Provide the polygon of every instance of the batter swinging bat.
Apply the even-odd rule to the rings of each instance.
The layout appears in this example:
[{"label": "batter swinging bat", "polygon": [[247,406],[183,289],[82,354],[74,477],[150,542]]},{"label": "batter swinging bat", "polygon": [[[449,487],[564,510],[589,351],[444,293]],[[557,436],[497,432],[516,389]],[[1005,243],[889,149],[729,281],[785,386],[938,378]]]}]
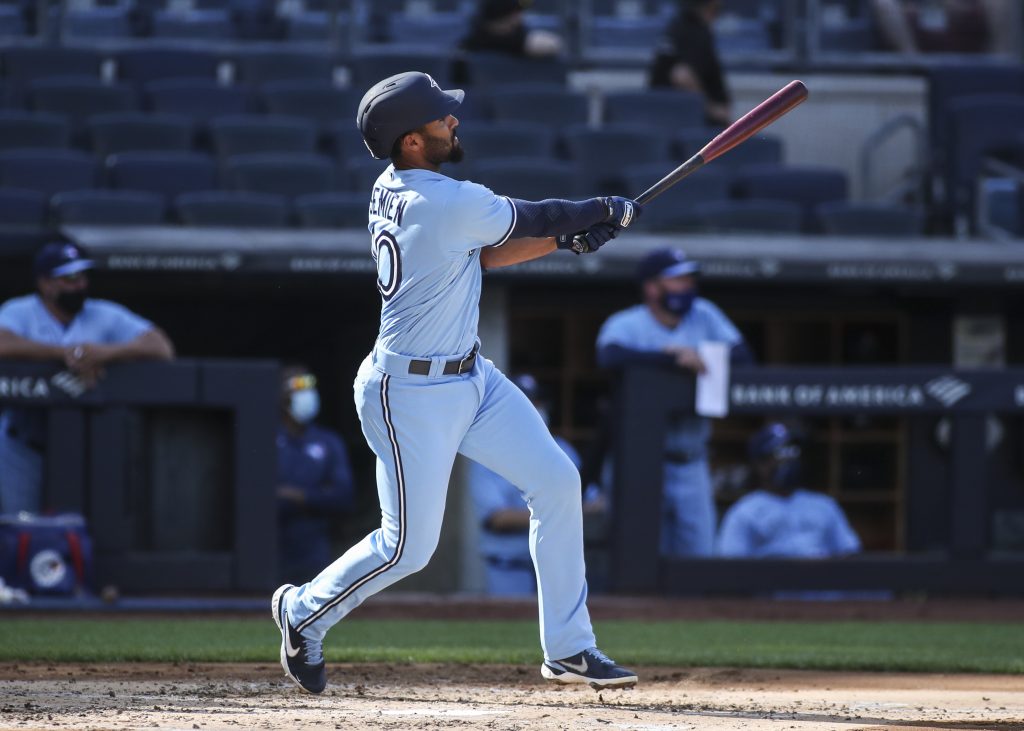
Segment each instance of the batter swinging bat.
[{"label": "batter swinging bat", "polygon": [[807,87],[800,80],[794,80],[758,105],[741,118],[734,122],[702,148],[699,152],[660,180],[637,197],[636,201],[642,205],[646,204],[671,187],[706,164],[744,141],[785,114],[804,101],[808,95]]}]

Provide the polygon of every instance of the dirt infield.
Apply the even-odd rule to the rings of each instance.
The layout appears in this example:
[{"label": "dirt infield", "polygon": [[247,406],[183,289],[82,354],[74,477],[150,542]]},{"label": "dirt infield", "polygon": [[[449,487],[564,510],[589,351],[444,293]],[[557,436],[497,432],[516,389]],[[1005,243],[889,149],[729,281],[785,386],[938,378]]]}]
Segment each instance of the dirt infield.
[{"label": "dirt infield", "polygon": [[534,666],[366,665],[337,664],[330,667],[330,687],[322,697],[305,696],[284,679],[277,665],[64,665],[0,664],[0,729],[243,729],[446,729],[504,731],[531,729],[629,729],[637,731],[671,729],[902,729],[1024,729],[1024,678],[1011,676],[830,673],[799,671],[641,668],[641,684],[632,690],[597,692],[581,687],[562,688],[545,684]]}]

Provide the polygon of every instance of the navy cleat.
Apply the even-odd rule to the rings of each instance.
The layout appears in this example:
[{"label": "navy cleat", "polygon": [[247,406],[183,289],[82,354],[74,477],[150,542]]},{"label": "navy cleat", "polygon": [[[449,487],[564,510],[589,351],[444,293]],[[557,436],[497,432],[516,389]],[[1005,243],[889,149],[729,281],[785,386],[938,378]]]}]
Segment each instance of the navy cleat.
[{"label": "navy cleat", "polygon": [[294,681],[302,690],[312,694],[321,694],[326,687],[327,683],[324,659],[320,642],[306,639],[289,624],[284,599],[287,593],[295,588],[292,584],[285,584],[276,590],[272,599],[272,616],[282,635],[280,661],[287,677]]},{"label": "navy cleat", "polygon": [[636,673],[618,665],[595,647],[586,650],[576,655],[556,661],[546,661],[541,668],[542,676],[549,681],[566,684],[576,683],[587,684],[596,690],[607,688],[628,688],[633,686],[639,681]]}]

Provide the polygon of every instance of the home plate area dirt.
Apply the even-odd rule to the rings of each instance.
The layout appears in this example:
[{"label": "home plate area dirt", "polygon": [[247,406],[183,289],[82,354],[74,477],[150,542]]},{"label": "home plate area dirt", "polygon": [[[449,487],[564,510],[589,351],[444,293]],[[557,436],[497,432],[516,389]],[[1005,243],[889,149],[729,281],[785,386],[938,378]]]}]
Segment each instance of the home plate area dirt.
[{"label": "home plate area dirt", "polygon": [[543,682],[536,667],[373,664],[335,664],[330,667],[328,692],[316,697],[300,693],[275,665],[210,664],[198,665],[121,664],[93,666],[66,664],[0,664],[0,729],[306,729],[582,729],[840,729],[850,731],[861,729],[1024,729],[1024,678],[1016,676],[849,673],[767,670],[640,668],[641,682],[634,690],[597,692],[585,687],[558,687]]}]

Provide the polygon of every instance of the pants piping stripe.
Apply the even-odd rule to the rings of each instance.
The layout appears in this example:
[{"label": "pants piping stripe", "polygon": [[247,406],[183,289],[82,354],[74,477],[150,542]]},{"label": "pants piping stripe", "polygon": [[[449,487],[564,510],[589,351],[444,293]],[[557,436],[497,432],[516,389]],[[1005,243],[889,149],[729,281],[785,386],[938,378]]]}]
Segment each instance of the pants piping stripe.
[{"label": "pants piping stripe", "polygon": [[394,566],[399,562],[402,556],[407,533],[406,496],[404,473],[399,445],[392,419],[388,397],[389,375],[384,375],[381,382],[381,405],[395,464],[398,489],[398,499],[399,534],[395,554],[387,562],[356,580],[344,591],[336,596],[296,627],[297,632],[301,632],[351,595],[357,589]]}]

